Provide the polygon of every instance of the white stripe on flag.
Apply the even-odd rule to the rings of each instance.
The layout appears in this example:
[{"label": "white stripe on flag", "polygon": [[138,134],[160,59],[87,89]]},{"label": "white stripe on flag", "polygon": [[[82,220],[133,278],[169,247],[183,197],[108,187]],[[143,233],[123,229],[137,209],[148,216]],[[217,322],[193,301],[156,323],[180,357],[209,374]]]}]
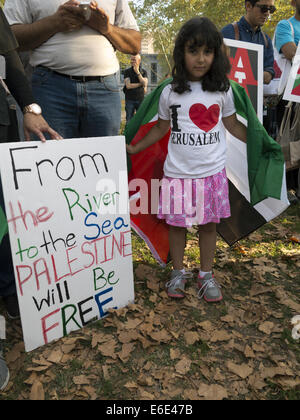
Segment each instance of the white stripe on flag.
[{"label": "white stripe on flag", "polygon": [[[227,165],[226,169],[228,178],[236,187],[245,198],[250,202],[250,193],[248,179],[247,149],[245,144],[235,138],[228,133],[227,134]],[[282,181],[281,199],[279,200],[272,198],[268,198],[254,206],[254,207],[264,218],[267,222],[278,216],[289,207],[289,201],[287,196],[286,177],[284,168],[283,183]]]}]

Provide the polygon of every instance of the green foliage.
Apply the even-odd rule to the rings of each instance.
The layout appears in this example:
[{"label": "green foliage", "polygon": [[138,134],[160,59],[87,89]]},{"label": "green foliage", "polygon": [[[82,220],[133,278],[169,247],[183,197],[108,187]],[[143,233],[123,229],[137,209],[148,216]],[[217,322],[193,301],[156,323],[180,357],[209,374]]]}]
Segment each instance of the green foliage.
[{"label": "green foliage", "polygon": [[[243,0],[235,0],[235,7],[232,7],[232,0],[216,0],[213,2],[206,0],[204,8],[203,13],[213,20],[216,25],[221,28],[227,24],[239,20],[244,13],[245,7],[244,9],[245,1]],[[275,4],[277,8],[276,14],[272,15],[268,23],[264,26],[264,30],[271,35],[272,35],[279,21],[286,18],[291,17],[294,13],[294,11],[290,4],[290,2],[285,0],[276,0]]]},{"label": "green foliage", "polygon": [[[163,0],[135,0],[131,5],[139,23],[142,32],[153,37],[156,50],[169,59],[173,50],[174,40],[179,29],[187,20],[195,16],[200,15],[209,17],[220,29],[229,23],[237,21],[244,15],[245,9],[245,0],[213,0]],[[272,37],[278,21],[293,16],[295,10],[290,6],[290,1],[282,0],[276,0],[275,4],[277,8],[276,14],[272,15],[268,23],[264,26],[264,30]]]},{"label": "green foliage", "polygon": [[122,52],[117,51],[117,55],[120,65],[121,69],[123,69],[131,66],[130,61],[130,55],[121,53]]}]

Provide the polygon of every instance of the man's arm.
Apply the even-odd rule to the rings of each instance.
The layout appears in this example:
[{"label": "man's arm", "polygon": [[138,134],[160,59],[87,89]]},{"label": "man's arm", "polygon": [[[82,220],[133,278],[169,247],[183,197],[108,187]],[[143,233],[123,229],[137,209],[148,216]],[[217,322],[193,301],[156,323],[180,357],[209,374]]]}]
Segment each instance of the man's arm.
[{"label": "man's arm", "polygon": [[290,42],[282,46],[281,50],[285,57],[287,59],[291,61],[292,61],[296,53],[297,49],[297,47],[295,43],[294,42]]},{"label": "man's arm", "polygon": [[146,90],[147,90],[148,83],[148,79],[145,75],[144,77],[138,70],[137,77],[138,75],[138,79],[142,87],[143,85],[145,91]]},{"label": "man's arm", "polygon": [[283,53],[286,59],[292,61],[296,53],[297,48],[296,44],[294,40],[294,33],[291,21],[283,20],[278,23],[275,34],[275,41],[276,47],[279,52]]},{"label": "man's arm", "polygon": [[30,24],[16,24],[11,27],[18,41],[21,51],[32,50],[40,46],[41,45],[58,32],[68,32],[80,29],[85,22],[83,11],[71,0],[70,0],[59,7],[55,14],[52,15]]},{"label": "man's arm", "polygon": [[139,53],[141,46],[141,36],[139,32],[134,30],[118,28],[117,26],[110,25],[110,31],[104,34],[111,43],[115,48],[117,50],[125,54],[135,54]]},{"label": "man's arm", "polygon": [[265,84],[269,84],[271,82],[275,75],[274,64],[274,51],[271,39],[265,34],[266,38],[268,42],[268,46],[264,45],[264,76],[263,74]]},{"label": "man's arm", "polygon": [[144,93],[146,94],[147,93],[148,83],[148,78],[146,77],[144,77],[144,82],[145,80],[143,87],[144,85]]},{"label": "man's arm", "polygon": [[125,85],[128,90],[133,89],[135,89],[142,86],[142,84],[140,83],[132,83],[130,82],[130,78],[126,78],[124,81]]},{"label": "man's arm", "polygon": [[96,2],[92,1],[90,4],[90,8],[92,9],[92,14],[90,19],[85,23],[89,26],[103,35],[109,40],[116,50],[126,54],[130,54],[134,55],[138,54],[141,48],[141,36],[139,32],[135,30],[131,29],[124,29],[114,25],[110,24],[108,15],[106,13],[103,9],[99,8]]},{"label": "man's arm", "polygon": [[[22,109],[27,105],[35,102],[32,94],[31,87],[27,79],[19,57],[15,49],[5,55],[7,67],[7,75],[6,82],[9,89],[21,108]],[[41,141],[47,141],[43,133],[49,133],[52,139],[62,139],[62,137],[47,124],[42,115],[37,115],[29,113],[25,113],[24,118],[24,131],[26,140],[30,140],[30,133],[37,135]]]}]

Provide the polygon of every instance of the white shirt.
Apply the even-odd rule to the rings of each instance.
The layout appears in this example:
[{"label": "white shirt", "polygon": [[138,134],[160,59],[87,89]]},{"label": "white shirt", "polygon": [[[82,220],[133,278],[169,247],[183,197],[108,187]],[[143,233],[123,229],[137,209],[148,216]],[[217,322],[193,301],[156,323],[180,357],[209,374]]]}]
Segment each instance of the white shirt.
[{"label": "white shirt", "polygon": [[[72,32],[59,32],[50,38],[40,46],[31,52],[30,64],[34,67],[40,65],[47,67],[59,72],[70,75],[85,76],[103,76],[115,73],[119,70],[119,65],[114,48],[108,40],[98,32],[85,25],[79,30]],[[4,11],[10,25],[19,24],[29,24],[54,14],[60,5],[66,3],[66,0],[6,0]],[[127,0],[106,0],[98,3],[105,11],[108,14],[110,23],[124,29],[130,29],[139,30],[135,19],[131,11]]]},{"label": "white shirt", "polygon": [[236,112],[232,89],[227,92],[218,92],[212,93],[203,91],[201,82],[189,82],[192,91],[181,94],[173,92],[171,83],[165,87],[160,97],[158,117],[164,120],[170,120],[171,124],[171,133],[168,148],[168,154],[164,166],[164,172],[166,176],[177,178],[202,178],[214,175],[224,169],[226,160],[226,142],[225,129],[221,118],[231,116]]}]

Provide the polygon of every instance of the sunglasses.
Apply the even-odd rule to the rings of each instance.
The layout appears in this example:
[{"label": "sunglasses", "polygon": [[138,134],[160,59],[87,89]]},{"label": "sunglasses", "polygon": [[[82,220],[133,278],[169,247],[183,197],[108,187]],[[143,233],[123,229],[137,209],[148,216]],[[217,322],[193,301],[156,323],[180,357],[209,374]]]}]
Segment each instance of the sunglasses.
[{"label": "sunglasses", "polygon": [[269,6],[261,4],[255,4],[256,7],[260,8],[261,12],[261,13],[266,14],[264,13],[270,12],[270,14],[272,14],[276,11],[276,7],[274,6]]}]

